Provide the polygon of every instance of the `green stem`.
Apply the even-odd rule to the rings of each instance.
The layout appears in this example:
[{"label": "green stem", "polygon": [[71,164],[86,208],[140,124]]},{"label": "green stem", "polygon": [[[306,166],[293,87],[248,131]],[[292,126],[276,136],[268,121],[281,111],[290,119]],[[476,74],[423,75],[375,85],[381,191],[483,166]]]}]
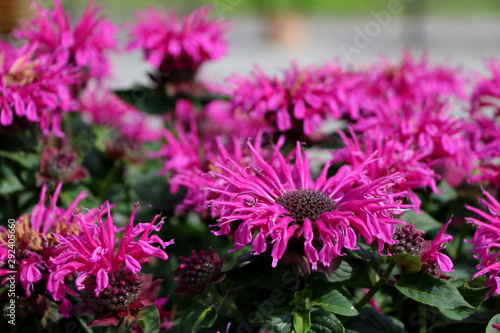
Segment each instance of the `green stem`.
[{"label": "green stem", "polygon": [[246,320],[243,314],[235,307],[229,303],[215,290],[214,286],[208,286],[208,289],[210,293],[219,304],[223,306],[232,313],[238,317],[246,321]]},{"label": "green stem", "polygon": [[418,304],[419,325],[419,332],[422,333],[426,333],[427,331],[427,322],[426,320],[427,310],[425,305],[421,303]]},{"label": "green stem", "polygon": [[[384,273],[373,287],[359,300],[355,306],[354,306],[357,311],[361,310],[370,300],[380,289],[387,281],[392,271],[396,264],[395,262],[391,262]],[[348,322],[352,317],[347,317],[342,320],[342,324],[344,324]]]},{"label": "green stem", "polygon": [[103,199],[104,201],[107,200],[106,195],[109,189],[109,188],[115,179],[122,165],[122,161],[120,160],[116,160],[113,164],[112,166],[107,173],[101,185],[101,187],[99,193],[99,197]]},{"label": "green stem", "polygon": [[395,262],[391,262],[387,268],[384,274],[380,278],[378,282],[373,286],[355,306],[355,307],[358,311],[364,307],[368,302],[375,294],[386,282],[392,271],[395,266]]}]

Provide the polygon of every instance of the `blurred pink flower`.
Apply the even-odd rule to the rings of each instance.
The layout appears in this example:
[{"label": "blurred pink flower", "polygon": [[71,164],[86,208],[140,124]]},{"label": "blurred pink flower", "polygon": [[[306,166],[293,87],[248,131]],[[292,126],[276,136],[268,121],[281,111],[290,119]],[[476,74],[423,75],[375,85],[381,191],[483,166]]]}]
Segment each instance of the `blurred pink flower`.
[{"label": "blurred pink flower", "polygon": [[343,249],[357,249],[356,243],[361,236],[368,245],[376,241],[380,252],[386,244],[392,244],[395,225],[403,222],[395,220],[393,216],[403,212],[410,206],[401,204],[399,200],[405,193],[394,193],[391,188],[401,176],[396,174],[374,180],[367,179],[365,168],[368,163],[373,162],[373,156],[356,168],[342,166],[334,176],[326,176],[331,163],[326,164],[317,180],[312,179],[307,152],[303,153],[299,143],[290,158],[296,158],[293,166],[276,149],[273,161],[267,163],[249,142],[248,144],[254,163],[244,166],[231,159],[213,164],[219,171],[210,171],[210,175],[222,181],[217,185],[206,189],[220,196],[210,201],[212,212],[218,219],[217,229],[213,233],[217,235],[234,234],[235,251],[250,243],[255,254],[264,253],[271,245],[272,266],[275,267],[279,259],[297,264],[297,258],[306,258],[298,265],[301,273],[308,273],[311,268],[328,270],[333,260],[342,255]]},{"label": "blurred pink flower", "polygon": [[72,95],[71,86],[79,81],[79,76],[74,68],[51,54],[41,55],[35,55],[36,44],[32,44],[16,49],[5,43],[0,43],[0,123],[4,128],[15,124],[21,118],[26,118],[29,122],[38,124],[43,134],[47,135],[51,132],[60,137],[65,136],[61,129],[61,125],[63,114],[77,109],[77,104]]},{"label": "blurred pink flower", "polygon": [[[48,268],[49,260],[61,253],[57,240],[52,236],[57,233],[61,235],[78,234],[79,230],[73,216],[80,201],[88,195],[82,191],[67,209],[56,206],[63,183],[58,183],[54,193],[50,198],[47,207],[47,185],[42,186],[39,202],[32,210],[31,214],[22,215],[15,223],[15,242],[9,241],[9,233],[4,227],[0,227],[0,276],[6,276],[9,272],[17,269],[19,271],[18,278],[20,283],[26,294],[24,299],[40,297],[45,298],[49,297],[61,301],[59,311],[67,316],[70,303],[66,298],[66,294],[74,294],[69,287],[63,284],[59,285],[59,289],[55,292],[52,290],[48,290],[47,281],[51,272]],[[12,249],[15,244],[16,268],[7,265],[7,249]],[[49,309],[40,309],[34,308],[29,311],[42,312]],[[1,284],[5,284],[5,278]]]},{"label": "blurred pink flower", "polygon": [[471,111],[475,113],[482,109],[493,108],[497,116],[500,116],[500,60],[493,58],[487,60],[487,66],[491,74],[491,78],[484,78],[476,84],[471,100]]},{"label": "blurred pink flower", "polygon": [[60,62],[66,62],[79,68],[86,74],[84,80],[85,82],[89,78],[102,78],[109,75],[111,71],[111,64],[107,57],[109,51],[117,50],[118,46],[117,40],[114,35],[119,29],[99,14],[102,6],[96,4],[94,0],[90,1],[81,19],[73,28],[69,12],[65,12],[61,0],[54,0],[54,10],[45,9],[35,2],[33,4],[35,15],[32,19],[22,24],[21,28],[15,30],[14,35],[18,38],[27,39],[29,43],[37,45],[36,54],[57,54]]},{"label": "blurred pink flower", "polygon": [[228,27],[228,22],[218,19],[210,19],[211,7],[207,6],[198,9],[184,17],[178,17],[174,11],[169,13],[153,8],[137,13],[136,17],[137,23],[132,28],[130,35],[131,40],[127,48],[131,49],[142,48],[145,57],[150,64],[162,73],[161,80],[173,82],[192,81],[198,70],[204,62],[217,59],[226,53],[227,45],[224,35]]},{"label": "blurred pink flower", "polygon": [[434,65],[430,63],[428,52],[424,52],[420,60],[414,58],[411,52],[406,49],[399,64],[393,64],[387,57],[383,57],[374,65],[366,71],[366,80],[363,86],[366,90],[366,96],[363,98],[368,102],[372,99],[383,101],[392,96],[397,96],[403,101],[418,105],[424,104],[429,98],[444,97],[444,98],[455,97],[462,99],[466,98],[465,87],[466,89],[467,78],[459,67],[454,67],[448,63]]},{"label": "blurred pink flower", "polygon": [[151,232],[160,230],[164,220],[155,224],[159,217],[158,215],[149,223],[134,224],[139,203],[136,203],[122,236],[118,236],[117,229],[111,216],[110,205],[106,201],[104,209],[105,220],[100,213],[96,215],[88,213],[84,216],[77,215],[82,231],[79,235],[54,235],[59,242],[63,252],[51,259],[51,274],[48,286],[51,291],[57,292],[69,274],[76,275],[75,283],[77,290],[94,291],[73,309],[77,314],[90,313],[96,317],[89,323],[89,327],[96,325],[117,325],[122,319],[131,315],[139,308],[153,304],[156,299],[160,281],[151,282],[151,277],[141,274],[142,264],[147,263],[152,256],[165,260],[169,257],[161,248],[151,245],[157,243],[163,248],[172,244],[174,240],[164,241],[156,235],[150,235]]},{"label": "blurred pink flower", "polygon": [[108,90],[101,91],[96,88],[85,90],[80,99],[80,106],[84,117],[88,117],[91,123],[114,129],[119,132],[121,136],[139,142],[150,142],[159,140],[162,136],[163,128],[163,120],[158,116],[146,114],[127,103],[115,94]]},{"label": "blurred pink flower", "polygon": [[301,138],[304,133],[306,136],[319,135],[323,122],[328,119],[339,119],[343,117],[357,117],[359,110],[359,105],[354,97],[353,89],[359,82],[359,76],[351,72],[347,72],[331,62],[323,66],[312,66],[301,68],[293,62],[290,68],[283,70],[283,78],[267,75],[261,68],[256,67],[249,78],[241,76],[229,79],[234,86],[232,94],[232,109],[244,113],[248,113],[251,118],[266,120],[281,132],[290,131]]},{"label": "blurred pink flower", "polygon": [[500,203],[489,193],[483,190],[483,194],[486,199],[480,199],[480,201],[488,210],[488,212],[466,205],[466,208],[479,215],[480,219],[474,218],[467,218],[467,222],[477,227],[472,239],[473,249],[474,257],[481,261],[476,267],[479,271],[472,278],[487,274],[488,276],[485,286],[491,286],[488,298],[494,294],[500,294],[500,229]]},{"label": "blurred pink flower", "polygon": [[383,103],[378,104],[374,109],[374,114],[361,119],[351,127],[357,132],[378,131],[386,138],[397,137],[400,142],[411,142],[415,145],[414,150],[424,157],[422,162],[427,163],[433,170],[453,187],[460,186],[471,174],[478,161],[473,148],[473,139],[468,129],[470,125],[469,120],[462,118],[455,118],[450,115],[450,106],[439,100],[430,98],[422,105],[403,102],[398,98],[394,97]]},{"label": "blurred pink flower", "polygon": [[343,132],[338,132],[341,138],[345,147],[333,151],[333,158],[332,163],[341,162],[346,163],[355,168],[361,164],[370,156],[374,154],[379,158],[366,166],[367,176],[371,179],[375,179],[387,176],[396,172],[403,174],[404,178],[400,179],[393,189],[398,192],[403,191],[407,191],[409,199],[417,210],[420,206],[421,202],[414,190],[422,188],[430,188],[434,193],[438,193],[436,181],[440,178],[431,167],[437,162],[429,159],[430,152],[421,149],[415,139],[411,137],[405,139],[399,138],[397,134],[388,133],[384,133],[377,127],[372,130],[368,130],[360,133],[358,137],[351,127],[349,130],[349,136]]}]

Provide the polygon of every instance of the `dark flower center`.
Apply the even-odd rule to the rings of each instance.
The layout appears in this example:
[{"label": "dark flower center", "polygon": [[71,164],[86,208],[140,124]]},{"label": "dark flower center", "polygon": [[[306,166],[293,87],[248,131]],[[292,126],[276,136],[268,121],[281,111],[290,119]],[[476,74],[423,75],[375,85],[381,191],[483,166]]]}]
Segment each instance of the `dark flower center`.
[{"label": "dark flower center", "polygon": [[180,274],[180,283],[186,287],[193,289],[200,289],[204,287],[207,283],[211,282],[216,272],[215,264],[210,258],[206,257],[196,256],[198,257],[192,257],[185,262],[185,266],[181,269]]},{"label": "dark flower center", "polygon": [[97,302],[108,309],[114,311],[119,311],[127,309],[139,296],[141,291],[141,282],[138,275],[128,275],[122,280],[114,280],[110,281],[108,287],[101,292],[97,298]]},{"label": "dark flower center", "polygon": [[288,192],[283,194],[275,201],[284,207],[285,209],[289,211],[291,217],[298,222],[302,222],[307,218],[314,221],[323,213],[333,210],[335,206],[334,200],[324,193],[316,190],[296,190],[298,191]]},{"label": "dark flower center", "polygon": [[390,251],[394,254],[409,254],[415,256],[419,256],[423,250],[424,244],[424,240],[420,231],[415,229],[414,225],[410,224],[401,227],[396,230],[394,234],[393,239],[397,241],[397,243],[390,246]]}]

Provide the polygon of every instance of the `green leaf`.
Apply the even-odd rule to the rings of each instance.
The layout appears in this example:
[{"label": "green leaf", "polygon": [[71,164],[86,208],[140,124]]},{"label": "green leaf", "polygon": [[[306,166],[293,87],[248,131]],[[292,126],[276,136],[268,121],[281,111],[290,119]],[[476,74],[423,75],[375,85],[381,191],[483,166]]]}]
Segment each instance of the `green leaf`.
[{"label": "green leaf", "polygon": [[421,272],[413,274],[403,274],[394,286],[404,295],[418,302],[432,306],[445,309],[455,309],[461,307],[473,308],[473,306],[466,302],[458,290],[449,282],[445,280],[432,277],[432,276],[424,272]]},{"label": "green leaf", "polygon": [[424,211],[420,211],[419,213],[409,210],[409,211],[405,212],[403,216],[403,221],[414,225],[417,229],[428,232],[429,231],[442,228],[443,224],[438,221],[428,213]]},{"label": "green leaf", "polygon": [[333,290],[328,293],[321,295],[319,298],[311,300],[310,305],[325,311],[345,316],[357,316],[358,312],[349,300],[339,292],[337,290]]},{"label": "green leaf", "polygon": [[143,332],[150,332],[155,333],[159,331],[160,327],[160,319],[158,309],[154,304],[149,306],[142,309],[138,312],[138,322]]},{"label": "green leaf", "polygon": [[38,154],[31,153],[27,153],[23,151],[19,152],[12,152],[0,150],[0,157],[6,158],[19,164],[22,166],[27,169],[31,169],[36,167],[40,164],[39,163],[40,158]]},{"label": "green leaf", "polygon": [[266,322],[262,326],[259,332],[268,331],[271,333],[277,333],[292,332],[292,315],[288,312],[279,312],[274,315],[270,316]]},{"label": "green leaf", "polygon": [[345,329],[340,321],[336,317],[336,316],[331,313],[325,311],[319,310],[311,312],[311,327],[309,332],[314,333],[341,333],[345,332]]},{"label": "green leaf", "polygon": [[459,307],[455,309],[439,309],[443,314],[449,318],[457,320],[461,320],[467,317],[476,311],[479,306],[481,305],[488,293],[490,288],[471,288],[466,285],[464,285],[457,288],[457,289],[465,300],[471,305],[473,306],[473,308],[465,307]]},{"label": "green leaf", "polygon": [[422,266],[419,258],[411,255],[409,254],[399,254],[392,256],[387,259],[391,262],[394,262],[400,266],[402,270],[403,273],[415,273],[420,271]]},{"label": "green leaf", "polygon": [[493,324],[495,324],[500,325],[500,314],[498,314],[491,318],[491,319],[488,323],[485,333],[498,333],[498,330],[495,328],[493,328]]},{"label": "green leaf", "polygon": [[381,314],[377,312],[371,308],[365,307],[360,311],[360,315],[348,322],[347,327],[350,330],[361,333],[401,333],[406,332],[403,323],[394,318]]},{"label": "green leaf", "polygon": [[217,317],[217,309],[213,306],[209,306],[199,303],[195,303],[188,309],[186,314],[182,317],[179,328],[179,333],[194,333],[198,328],[205,327],[209,327],[213,325]]},{"label": "green leaf", "polygon": [[293,311],[293,327],[295,331],[295,333],[304,333],[308,332],[311,326],[311,313],[308,309],[304,311],[298,312]]},{"label": "green leaf", "polygon": [[346,260],[342,260],[342,261],[339,267],[334,271],[332,273],[328,279],[329,282],[340,282],[344,281],[349,280],[352,276],[354,269]]},{"label": "green leaf", "polygon": [[6,164],[2,163],[0,166],[0,194],[4,195],[12,193],[23,189],[23,186],[16,176],[13,172]]},{"label": "green leaf", "polygon": [[441,181],[438,185],[438,188],[439,194],[436,194],[432,193],[430,197],[434,200],[438,201],[441,203],[447,203],[454,200],[458,198],[458,192],[445,181]]}]

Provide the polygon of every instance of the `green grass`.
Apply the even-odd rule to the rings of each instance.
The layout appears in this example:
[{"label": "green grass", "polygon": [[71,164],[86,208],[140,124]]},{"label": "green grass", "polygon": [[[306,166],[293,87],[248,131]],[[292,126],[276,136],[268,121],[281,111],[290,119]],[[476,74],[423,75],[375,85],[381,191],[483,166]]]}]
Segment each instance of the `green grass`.
[{"label": "green grass", "polygon": [[[371,11],[386,8],[389,1],[399,1],[403,4],[424,7],[431,13],[448,14],[467,14],[471,13],[500,15],[500,0],[209,0],[144,0],[140,1],[134,0],[97,0],[106,5],[106,12],[111,14],[116,11],[120,12],[144,9],[151,5],[156,7],[171,8],[175,7],[181,12],[187,12],[201,5],[214,4],[227,8],[231,7],[231,11],[226,12],[230,15],[238,15],[271,11],[280,11],[293,9],[322,15],[345,14],[352,14],[363,15]],[[81,8],[87,2],[80,0],[66,0],[69,4],[76,8]]]}]

